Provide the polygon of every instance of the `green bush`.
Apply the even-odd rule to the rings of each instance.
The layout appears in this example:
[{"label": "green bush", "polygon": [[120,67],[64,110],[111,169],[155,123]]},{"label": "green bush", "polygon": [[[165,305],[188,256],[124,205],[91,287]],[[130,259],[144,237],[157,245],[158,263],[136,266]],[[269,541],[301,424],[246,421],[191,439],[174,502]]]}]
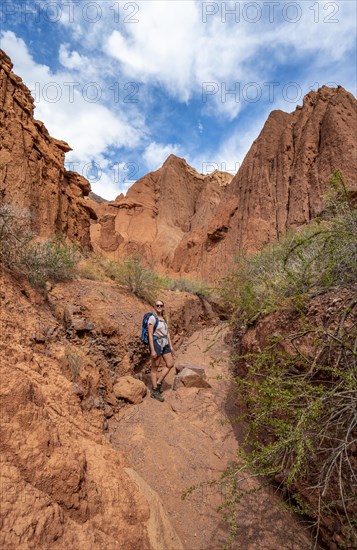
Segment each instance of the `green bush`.
[{"label": "green bush", "polygon": [[268,247],[261,252],[249,257],[241,257],[233,271],[221,282],[221,294],[224,304],[232,311],[241,311],[248,322],[260,315],[270,313],[287,305],[295,305],[298,309],[305,303],[307,298],[336,286],[342,287],[352,285],[357,279],[357,209],[350,204],[346,187],[339,173],[335,173],[333,184],[339,190],[330,195],[327,207],[322,217],[299,231],[290,231],[284,238]]},{"label": "green bush", "polygon": [[99,259],[93,255],[87,254],[77,263],[76,271],[80,277],[91,280],[102,281],[106,279],[105,271]]},{"label": "green bush", "polygon": [[[225,473],[225,483],[228,488],[226,500],[222,507],[232,522],[236,503],[247,493],[235,481],[245,471],[252,475],[263,476],[288,489],[296,511],[311,517],[318,527],[322,515],[336,516],[340,518],[344,538],[343,545],[351,546],[356,533],[353,522],[354,506],[353,483],[355,479],[354,458],[357,423],[357,405],[356,336],[344,324],[357,303],[356,295],[341,313],[337,331],[322,327],[306,327],[305,332],[313,334],[316,347],[316,357],[307,357],[303,353],[289,354],[281,350],[281,340],[273,342],[260,353],[240,357],[249,365],[244,376],[236,377],[237,391],[241,404],[245,409],[246,437],[240,452],[241,462]],[[303,333],[287,335],[286,339],[293,343]]]},{"label": "green bush", "polygon": [[56,236],[48,240],[29,244],[24,251],[22,259],[22,265],[25,270],[30,282],[36,287],[43,288],[47,280],[55,282],[70,280],[75,276],[75,267],[79,260],[78,249],[72,245],[67,245],[62,236]]},{"label": "green bush", "polygon": [[34,235],[29,229],[30,215],[28,211],[19,209],[8,204],[0,205],[0,265],[11,270],[20,271],[23,254]]},{"label": "green bush", "polygon": [[180,278],[178,279],[172,280],[171,289],[174,290],[178,290],[182,292],[186,292],[202,297],[208,298],[211,294],[212,290],[206,282],[198,280],[192,280],[184,278]]},{"label": "green bush", "polygon": [[61,281],[71,279],[74,275],[74,268],[78,260],[77,248],[66,244],[63,236],[59,235],[45,241],[34,241],[35,234],[29,230],[30,220],[30,215],[28,211],[6,204],[0,206],[0,261],[2,266],[14,272],[26,275],[31,283],[37,287],[44,287],[46,281]]},{"label": "green bush", "polygon": [[136,296],[143,299],[148,302],[153,302],[156,298],[156,296],[162,287],[162,282],[159,276],[152,271],[142,266],[139,260],[130,258],[121,263],[111,262],[107,264],[107,273],[112,279],[125,286]]}]

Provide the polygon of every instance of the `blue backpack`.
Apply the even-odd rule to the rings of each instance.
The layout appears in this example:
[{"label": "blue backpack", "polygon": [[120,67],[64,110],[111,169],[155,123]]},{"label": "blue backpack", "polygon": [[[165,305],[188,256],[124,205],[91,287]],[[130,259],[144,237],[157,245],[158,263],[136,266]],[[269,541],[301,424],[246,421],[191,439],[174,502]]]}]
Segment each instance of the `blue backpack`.
[{"label": "blue backpack", "polygon": [[149,317],[153,315],[155,318],[154,333],[158,325],[159,320],[156,314],[154,313],[149,312],[144,315],[142,323],[142,327],[141,338],[142,342],[146,344],[149,344],[148,330],[148,323]]}]

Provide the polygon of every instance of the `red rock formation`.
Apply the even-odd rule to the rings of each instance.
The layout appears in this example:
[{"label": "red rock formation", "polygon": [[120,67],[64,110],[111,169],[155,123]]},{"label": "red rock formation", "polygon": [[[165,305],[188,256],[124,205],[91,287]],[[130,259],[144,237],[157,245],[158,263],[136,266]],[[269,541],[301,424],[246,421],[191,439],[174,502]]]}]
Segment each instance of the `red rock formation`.
[{"label": "red rock formation", "polygon": [[99,221],[91,227],[92,240],[95,246],[111,258],[118,259],[132,255],[138,255],[157,270],[167,272],[170,268],[175,250],[181,240],[193,230],[209,220],[219,203],[225,187],[233,179],[229,173],[215,172],[208,176],[204,176],[188,165],[184,159],[171,155],[159,170],[148,174],[136,182],[128,191],[126,197],[120,195],[115,201],[101,204],[90,203],[98,214]]},{"label": "red rock formation", "polygon": [[225,271],[238,251],[254,251],[284,234],[287,229],[307,223],[320,212],[329,180],[334,170],[340,169],[345,179],[352,188],[356,187],[357,167],[355,129],[357,125],[357,110],[355,98],[341,87],[335,89],[324,87],[316,92],[310,92],[304,99],[303,105],[290,114],[279,111],[272,112],[259,136],[252,146],[239,171],[232,181],[230,175],[217,172],[205,177],[199,174],[183,160],[171,155],[160,169],[141,178],[129,190],[125,199],[121,196],[112,202],[99,205],[91,203],[101,219],[91,227],[92,240],[96,247],[115,260],[135,253],[150,263],[159,271],[184,276],[214,279]]},{"label": "red rock formation", "polygon": [[336,89],[323,87],[316,92],[311,92],[304,97],[303,105],[290,114],[279,111],[272,112],[259,136],[250,149],[239,171],[227,189],[211,220],[205,225],[187,235],[177,247],[172,265],[175,271],[181,274],[187,273],[211,279],[224,270],[239,250],[254,251],[284,234],[288,228],[299,226],[308,222],[320,212],[329,180],[334,170],[339,169],[352,190],[357,188],[357,160],[356,149],[357,103],[354,97],[340,86]]},{"label": "red rock formation", "polygon": [[[103,433],[103,394],[106,380],[111,380],[104,357],[101,362],[93,362],[96,356],[95,346],[91,340],[83,353],[83,339],[76,348],[75,339],[68,339],[62,323],[53,316],[51,310],[25,282],[22,287],[5,274],[0,274],[0,409],[1,413],[0,438],[0,478],[1,496],[0,519],[0,546],[9,549],[77,549],[120,550],[153,549],[182,550],[182,545],[174,530],[158,496],[135,472],[122,452],[115,451]],[[118,316],[129,310],[137,318],[136,331],[142,316],[143,305],[133,297],[128,297],[113,285],[106,284],[93,290],[96,302],[90,297],[96,323],[98,318],[98,291],[102,297],[110,289],[116,299],[108,304]],[[79,281],[56,288],[61,305],[75,293],[83,297],[83,287]],[[113,323],[112,318],[101,309],[104,333],[110,332],[109,323],[121,334],[124,323]],[[67,371],[66,357],[79,360],[77,373]],[[128,347],[127,333],[120,342]],[[85,395],[89,390],[95,394],[86,401]],[[120,299],[122,307],[114,307]],[[130,333],[130,326],[125,325],[126,331]],[[104,399],[111,402],[109,393]],[[200,306],[196,298],[196,312]]]},{"label": "red rock formation", "polygon": [[39,236],[48,236],[58,232],[64,232],[69,239],[73,240],[84,246],[90,246],[90,237],[89,232],[90,218],[96,218],[95,212],[90,207],[85,198],[90,192],[89,182],[79,175],[64,169],[64,153],[71,150],[67,143],[55,139],[50,136],[43,123],[34,119],[34,101],[29,90],[18,76],[13,73],[11,59],[0,49],[0,122],[1,140],[0,163],[0,197],[1,201],[30,211],[32,228]]}]

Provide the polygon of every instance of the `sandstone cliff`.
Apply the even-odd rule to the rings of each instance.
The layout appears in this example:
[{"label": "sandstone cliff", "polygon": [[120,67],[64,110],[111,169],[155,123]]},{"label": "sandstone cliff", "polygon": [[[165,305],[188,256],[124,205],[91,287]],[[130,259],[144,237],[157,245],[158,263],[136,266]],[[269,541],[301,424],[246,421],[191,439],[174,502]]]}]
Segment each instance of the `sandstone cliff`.
[{"label": "sandstone cliff", "polygon": [[101,204],[90,202],[98,215],[98,222],[91,225],[91,236],[94,247],[113,259],[118,259],[132,255],[138,255],[158,271],[165,272],[170,271],[175,249],[184,237],[201,225],[208,222],[220,201],[225,188],[233,178],[230,174],[217,171],[207,176],[200,174],[183,160],[171,154],[162,167],[138,180],[128,191],[126,197],[120,195],[115,201]]},{"label": "sandstone cliff", "polygon": [[129,189],[125,199],[121,194],[114,202],[99,204],[90,201],[99,218],[91,227],[91,237],[94,247],[114,259],[137,255],[153,266],[156,270],[178,276],[192,276],[212,280],[224,273],[238,251],[252,252],[277,239],[291,227],[297,227],[307,223],[320,213],[330,177],[338,168],[351,188],[357,188],[357,164],[355,130],[357,126],[357,103],[354,97],[340,86],[336,89],[324,87],[315,92],[311,92],[304,97],[303,105],[290,114],[280,111],[273,111],[247,155],[239,171],[233,179],[229,174],[216,172],[208,176],[201,176],[183,160],[171,155],[160,169],[141,178]]},{"label": "sandstone cliff", "polygon": [[218,273],[222,273],[238,251],[254,251],[284,234],[288,228],[301,226],[319,214],[330,177],[335,169],[339,169],[352,190],[357,188],[357,155],[356,151],[357,103],[353,96],[341,87],[336,89],[323,87],[316,92],[311,92],[304,97],[303,105],[290,114],[280,111],[272,111],[258,138],[253,144],[236,176],[226,190],[214,214],[207,224],[186,235],[176,249],[172,267],[179,274],[188,273],[211,279]]},{"label": "sandstone cliff", "polygon": [[60,231],[70,239],[86,247],[90,247],[90,237],[89,232],[90,218],[97,218],[94,211],[85,199],[90,191],[89,183],[81,175],[64,170],[64,154],[71,150],[67,143],[55,139],[50,136],[43,123],[34,119],[34,101],[29,91],[20,78],[13,73],[11,59],[0,49],[0,135],[1,139],[0,162],[0,201],[29,210],[31,217],[31,229],[40,236],[48,236]]}]

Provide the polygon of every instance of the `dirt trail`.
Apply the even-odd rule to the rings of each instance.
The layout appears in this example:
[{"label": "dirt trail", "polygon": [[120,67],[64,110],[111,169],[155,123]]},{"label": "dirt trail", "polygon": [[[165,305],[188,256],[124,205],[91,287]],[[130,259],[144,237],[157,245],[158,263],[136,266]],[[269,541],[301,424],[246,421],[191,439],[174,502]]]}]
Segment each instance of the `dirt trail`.
[{"label": "dirt trail", "polygon": [[[218,550],[223,547],[228,535],[227,528],[216,508],[222,501],[224,488],[218,485],[200,487],[183,501],[180,495],[191,486],[218,478],[223,469],[235,459],[240,437],[239,431],[233,429],[230,421],[238,412],[235,408],[228,368],[229,348],[225,342],[226,326],[221,326],[197,331],[177,352],[176,363],[188,361],[205,367],[211,388],[181,388],[176,391],[171,389],[174,373],[170,373],[164,387],[165,404],[151,398],[149,393],[142,404],[125,408],[117,419],[111,421],[109,437],[115,449],[125,452],[134,468],[160,496],[167,512],[186,550]],[[281,499],[268,487],[239,503],[238,538],[233,548],[246,550],[277,549],[305,550],[313,548],[312,538],[299,519],[293,514],[281,508]],[[257,482],[250,480],[246,482],[252,489]]]}]

